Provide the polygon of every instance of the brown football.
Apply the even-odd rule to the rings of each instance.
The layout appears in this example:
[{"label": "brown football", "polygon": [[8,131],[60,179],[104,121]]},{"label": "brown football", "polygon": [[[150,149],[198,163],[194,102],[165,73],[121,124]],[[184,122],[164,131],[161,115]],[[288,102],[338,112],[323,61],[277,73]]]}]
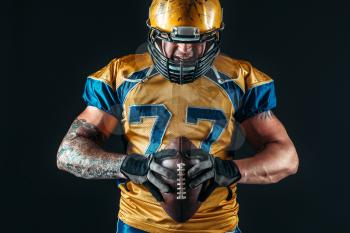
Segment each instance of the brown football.
[{"label": "brown football", "polygon": [[189,158],[183,155],[191,149],[196,149],[196,147],[192,144],[190,140],[184,137],[178,137],[170,142],[164,149],[175,149],[177,152],[176,156],[169,157],[161,159],[158,162],[163,166],[176,171],[177,176],[177,180],[167,179],[165,177],[161,177],[164,181],[172,187],[173,192],[169,193],[162,193],[164,200],[161,205],[171,218],[178,222],[185,222],[191,218],[195,214],[201,203],[197,199],[202,188],[202,184],[193,189],[189,188],[188,185],[187,171],[193,166],[200,161],[197,159]]}]

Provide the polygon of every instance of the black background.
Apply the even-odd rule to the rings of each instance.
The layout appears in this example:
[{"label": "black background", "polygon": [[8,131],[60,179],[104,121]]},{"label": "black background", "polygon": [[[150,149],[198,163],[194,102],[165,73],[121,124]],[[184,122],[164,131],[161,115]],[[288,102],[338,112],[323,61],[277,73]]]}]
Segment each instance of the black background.
[{"label": "black background", "polygon": [[[145,42],[147,30],[145,25],[150,1],[139,0],[127,1],[14,1],[6,3],[2,9],[2,18],[1,47],[4,55],[1,82],[1,118],[1,140],[6,150],[1,150],[2,194],[2,232],[115,232],[118,203],[118,192],[114,181],[89,181],[77,178],[56,169],[56,152],[60,142],[72,121],[85,107],[81,98],[85,77],[105,65],[113,58],[140,51],[139,47]],[[240,205],[240,227],[244,233],[278,233],[348,232],[350,224],[348,211],[349,207],[348,170],[349,155],[347,151],[349,126],[347,119],[349,115],[348,90],[350,84],[348,71],[349,65],[349,7],[334,1],[323,3],[319,1],[243,1],[223,0],[225,26],[222,51],[233,57],[250,61],[254,66],[273,77],[276,83],[278,106],[275,113],[284,124],[297,149],[300,159],[299,173],[273,185],[239,185],[238,198]],[[119,138],[114,135],[108,149],[117,150],[121,147],[114,144]],[[240,155],[247,151],[243,148]]]}]

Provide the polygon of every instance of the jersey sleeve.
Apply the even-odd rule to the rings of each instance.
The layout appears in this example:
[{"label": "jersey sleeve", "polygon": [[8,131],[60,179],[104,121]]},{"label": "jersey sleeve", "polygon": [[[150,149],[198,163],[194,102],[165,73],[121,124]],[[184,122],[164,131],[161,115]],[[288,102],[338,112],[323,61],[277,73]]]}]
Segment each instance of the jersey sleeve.
[{"label": "jersey sleeve", "polygon": [[114,116],[118,119],[120,116],[121,108],[119,99],[116,92],[116,83],[117,65],[118,63],[116,59],[114,59],[107,65],[101,69],[87,77],[83,94],[83,99],[85,103],[89,106],[93,106]]},{"label": "jersey sleeve", "polygon": [[248,62],[242,66],[245,74],[244,82],[245,92],[239,107],[235,114],[235,118],[239,123],[243,122],[247,118],[251,117],[263,112],[276,108],[276,104],[277,104],[275,91],[274,80],[270,77],[262,72],[253,67]]}]

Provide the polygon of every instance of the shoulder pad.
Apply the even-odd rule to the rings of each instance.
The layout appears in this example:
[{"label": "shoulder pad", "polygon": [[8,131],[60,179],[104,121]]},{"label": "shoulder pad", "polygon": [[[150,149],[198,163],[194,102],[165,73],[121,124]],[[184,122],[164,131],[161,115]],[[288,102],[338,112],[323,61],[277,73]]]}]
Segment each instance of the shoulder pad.
[{"label": "shoulder pad", "polygon": [[[119,64],[116,75],[117,79],[116,83],[116,87],[119,87],[125,80],[136,78],[132,76],[139,72],[149,68],[153,65],[152,59],[148,53],[143,53],[145,54],[133,54],[125,56],[119,59]],[[144,77],[137,77],[138,79]]]},{"label": "shoulder pad", "polygon": [[214,65],[220,74],[226,76],[224,77],[230,79],[233,81],[241,88],[244,93],[249,89],[269,82],[273,81],[269,76],[258,70],[252,66],[249,62],[242,60],[235,59],[222,54],[219,54],[215,60]]},{"label": "shoulder pad", "polygon": [[[107,65],[96,72],[88,76],[89,78],[101,81],[113,88],[113,91],[120,86],[124,81],[132,78],[133,74],[146,69],[153,65],[152,59],[147,52],[143,54],[133,54],[121,57],[122,58],[116,58],[110,61]],[[137,78],[142,78],[141,76]]]}]

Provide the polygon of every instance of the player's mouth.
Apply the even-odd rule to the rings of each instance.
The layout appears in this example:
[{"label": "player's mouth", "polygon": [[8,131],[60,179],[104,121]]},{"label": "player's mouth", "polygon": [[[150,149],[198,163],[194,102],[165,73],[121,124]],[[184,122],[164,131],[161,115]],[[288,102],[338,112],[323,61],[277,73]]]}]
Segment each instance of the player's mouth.
[{"label": "player's mouth", "polygon": [[187,62],[193,61],[195,60],[194,56],[185,56],[181,57],[177,56],[173,56],[173,60],[178,62],[182,61]]}]

